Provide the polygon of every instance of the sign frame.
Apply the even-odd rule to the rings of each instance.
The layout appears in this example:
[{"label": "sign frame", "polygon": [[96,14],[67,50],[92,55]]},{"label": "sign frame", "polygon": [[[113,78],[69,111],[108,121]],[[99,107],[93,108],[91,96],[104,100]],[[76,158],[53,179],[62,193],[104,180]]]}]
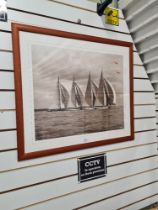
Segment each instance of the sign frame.
[{"label": "sign frame", "polygon": [[[107,173],[107,158],[106,154],[98,154],[98,155],[83,157],[78,159],[78,179],[79,183],[82,183],[88,181],[94,180],[100,178],[105,177]],[[84,167],[82,162],[86,163],[84,165]],[[84,174],[82,174],[82,171],[84,171]],[[94,175],[98,173],[100,174],[98,175]],[[88,161],[89,162],[84,162],[84,161]],[[100,161],[101,161],[103,162],[100,163]],[[88,176],[87,177],[87,178],[84,177]],[[99,163],[98,162],[99,159]],[[83,166],[83,168],[81,167]]]}]

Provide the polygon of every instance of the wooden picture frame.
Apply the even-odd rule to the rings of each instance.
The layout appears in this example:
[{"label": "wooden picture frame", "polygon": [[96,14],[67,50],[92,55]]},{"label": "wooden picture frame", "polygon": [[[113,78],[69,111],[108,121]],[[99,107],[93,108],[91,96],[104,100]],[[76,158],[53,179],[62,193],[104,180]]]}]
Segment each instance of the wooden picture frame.
[{"label": "wooden picture frame", "polygon": [[128,42],[114,40],[86,35],[66,32],[57,30],[12,23],[12,30],[13,52],[15,76],[16,110],[17,130],[18,152],[18,159],[22,160],[56,154],[88,148],[132,140],[134,139],[133,94],[133,44]]}]

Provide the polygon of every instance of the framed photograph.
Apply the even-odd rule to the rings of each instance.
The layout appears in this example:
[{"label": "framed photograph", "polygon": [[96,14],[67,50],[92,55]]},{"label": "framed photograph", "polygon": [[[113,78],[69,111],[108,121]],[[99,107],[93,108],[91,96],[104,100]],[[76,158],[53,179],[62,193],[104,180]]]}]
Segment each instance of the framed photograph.
[{"label": "framed photograph", "polygon": [[134,136],[133,103],[133,45],[132,43],[73,33],[13,23],[12,30],[15,78],[17,131],[18,145],[18,159],[21,160],[45,156],[77,150],[126,141],[133,140]]}]

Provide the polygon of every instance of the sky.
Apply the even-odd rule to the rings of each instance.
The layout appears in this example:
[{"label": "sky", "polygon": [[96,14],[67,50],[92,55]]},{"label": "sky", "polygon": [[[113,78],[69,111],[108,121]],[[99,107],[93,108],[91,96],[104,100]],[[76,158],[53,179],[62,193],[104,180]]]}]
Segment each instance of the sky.
[{"label": "sky", "polygon": [[[36,45],[32,45],[32,63],[33,79],[34,95],[34,99],[35,109],[52,108],[57,108],[58,101],[57,100],[57,81],[59,76],[60,81],[68,91],[70,93],[71,91],[72,81],[74,77],[76,81],[83,93],[85,93],[86,88],[89,74],[90,72],[92,80],[96,83],[98,87],[101,72],[103,72],[104,78],[109,80],[113,86],[116,91],[119,105],[122,103],[121,96],[123,89],[123,77],[122,73],[123,65],[123,57],[119,55],[111,55],[106,52],[104,53],[82,51],[77,49],[65,49],[61,47],[46,46]],[[70,99],[69,106],[72,106]]]}]

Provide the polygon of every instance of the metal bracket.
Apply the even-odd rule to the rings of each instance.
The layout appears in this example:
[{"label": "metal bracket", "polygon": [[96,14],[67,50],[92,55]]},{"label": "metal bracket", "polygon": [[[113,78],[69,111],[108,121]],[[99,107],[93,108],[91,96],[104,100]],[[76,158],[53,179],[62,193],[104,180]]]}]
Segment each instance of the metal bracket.
[{"label": "metal bracket", "polygon": [[105,1],[101,3],[97,3],[97,14],[100,16],[102,16],[104,12],[104,11],[108,5],[112,3],[112,0],[105,0]]}]

